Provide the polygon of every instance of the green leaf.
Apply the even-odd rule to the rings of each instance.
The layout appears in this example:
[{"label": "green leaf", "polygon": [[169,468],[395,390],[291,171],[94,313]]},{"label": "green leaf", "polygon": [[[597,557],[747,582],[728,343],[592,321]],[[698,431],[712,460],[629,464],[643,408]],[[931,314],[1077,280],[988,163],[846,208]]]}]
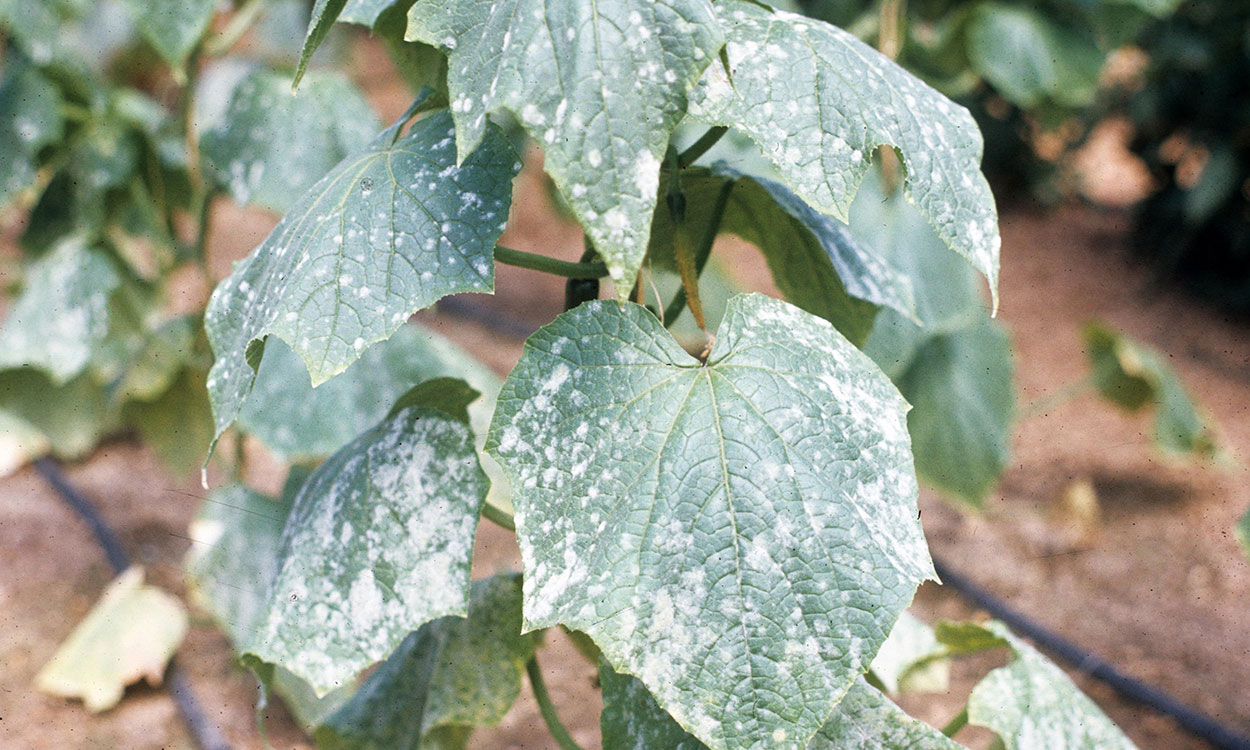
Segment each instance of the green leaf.
[{"label": "green leaf", "polygon": [[525,567],[527,628],[563,624],[589,634],[616,668],[639,676],[683,726],[714,748],[747,747],[778,732],[777,746],[802,748],[869,662],[920,581],[933,575],[915,507],[916,488],[904,418],[906,404],[876,366],[826,322],[783,302],[753,294],[731,299],[706,366],[687,355],[644,307],[592,301],[562,315],[533,336],[501,392],[486,449],[503,463],[513,487],[518,537]]},{"label": "green leaf", "polygon": [[[142,345],[126,368],[124,373],[113,389],[113,397],[119,401],[135,400],[148,401],[156,400],[169,390],[184,368],[195,356],[195,341],[198,322],[192,315],[169,320],[144,336]],[[209,414],[211,425],[211,410]]]},{"label": "green leaf", "polygon": [[949,682],[949,662],[944,657],[945,653],[932,628],[908,612],[904,611],[871,663],[871,673],[888,693],[929,692],[946,692]]},{"label": "green leaf", "polygon": [[464,612],[469,598],[469,571],[474,533],[488,484],[476,458],[469,426],[436,409],[415,406],[390,417],[333,455],[313,473],[295,498],[282,538],[278,571],[266,611],[247,650],[249,658],[279,665],[310,683],[319,696],[345,684],[364,668],[388,655],[410,631],[435,618]]},{"label": "green leaf", "polygon": [[47,438],[53,453],[61,458],[72,459],[85,457],[105,433],[115,427],[118,421],[116,411],[104,388],[94,381],[90,374],[84,373],[60,386],[54,385],[43,372],[27,367],[0,371],[0,409],[40,431]]},{"label": "green leaf", "polygon": [[188,57],[207,31],[217,4],[217,0],[123,0],[141,33],[157,52],[177,73],[181,74]]},{"label": "green leaf", "polygon": [[669,750],[706,750],[707,746],[688,733],[666,712],[659,706],[640,680],[626,674],[618,674],[608,661],[601,659],[599,663],[599,677],[602,690],[603,706],[600,721],[603,750],[637,750],[641,748],[665,748]]},{"label": "green leaf", "polygon": [[968,62],[974,70],[992,84],[1005,99],[1023,108],[1033,108],[1049,101],[1068,107],[1084,107],[1093,101],[1104,59],[1093,38],[1057,25],[1030,8],[995,2],[982,2],[972,11],[966,29]]},{"label": "green leaf", "polygon": [[182,641],[188,629],[188,618],[182,605],[176,597],[152,586],[143,585],[143,568],[133,566],[115,579],[97,602],[35,678],[35,687],[42,692],[61,697],[82,699],[86,708],[93,713],[111,708],[121,700],[125,686],[144,678],[151,684],[160,684],[167,664]]},{"label": "green leaf", "polygon": [[46,0],[31,3],[26,0],[0,0],[0,24],[12,37],[17,47],[33,62],[39,65],[48,65],[63,52],[62,25],[73,13],[69,3]]},{"label": "green leaf", "polygon": [[359,360],[342,373],[312,389],[304,363],[280,340],[268,343],[251,397],[240,414],[239,424],[284,461],[310,461],[325,457],[386,416],[397,398],[408,389],[428,379],[443,376],[462,378],[486,396],[469,406],[470,420],[476,433],[485,434],[501,380],[452,341],[428,329],[405,324],[388,339],[366,350]]},{"label": "green leaf", "polygon": [[316,0],[312,10],[303,45],[300,52],[293,81],[291,86],[294,91],[299,85],[306,72],[307,66],[313,55],[328,35],[334,23],[347,4],[349,0]]},{"label": "green leaf", "polygon": [[951,654],[960,655],[969,654],[1009,646],[1009,642],[997,632],[975,623],[965,622],[939,621],[934,629],[935,635]]},{"label": "green leaf", "polygon": [[722,163],[709,170],[696,169],[683,172],[680,185],[687,203],[688,222],[677,226],[667,210],[658,211],[652,229],[650,258],[670,268],[677,233],[686,233],[685,241],[695,245],[704,229],[702,219],[708,215],[725,180],[734,182],[720,227],[721,233],[736,235],[759,248],[767,261],[775,283],[788,300],[804,310],[828,320],[855,344],[862,344],[869,334],[878,306],[891,307],[907,317],[915,316],[915,306],[911,282],[852,236],[847,226],[813,210],[785,186],[770,180],[747,176]]},{"label": "green leaf", "polygon": [[152,448],[167,468],[176,476],[185,476],[201,465],[213,438],[214,426],[202,371],[185,368],[162,395],[152,401],[134,401],[123,406],[123,418],[138,429],[146,444]]},{"label": "green leaf", "polygon": [[483,138],[489,113],[510,111],[545,151],[544,165],[610,270],[619,300],[627,299],[645,254],[661,164],[673,130],[685,113],[689,91],[725,41],[710,0],[503,0],[422,0],[410,8],[406,38],[441,47],[449,57],[448,83],[460,157],[465,160]]},{"label": "green leaf", "polygon": [[985,317],[967,328],[929,338],[919,347],[909,367],[894,379],[900,391],[912,406],[908,421],[918,474],[932,485],[977,508],[986,494],[993,488],[1008,463],[1012,418],[1014,410],[1013,365],[1009,340],[1002,327]]},{"label": "green leaf", "polygon": [[[813,750],[960,750],[961,746],[944,736],[936,729],[909,716],[896,705],[861,678],[856,680],[807,748]],[[684,730],[660,707],[638,679],[616,674],[606,662],[601,662],[600,673],[604,702],[601,724],[604,750],[634,750],[638,748],[662,748],[676,750],[706,750],[706,746]],[[775,734],[770,737],[769,747],[785,745],[785,735]]]},{"label": "green leaf", "polygon": [[1156,407],[1154,438],[1157,445],[1166,452],[1205,458],[1220,458],[1222,454],[1210,426],[1201,414],[1176,373],[1159,353],[1112,330],[1100,322],[1091,322],[1082,327],[1095,386],[1103,397],[1131,413],[1150,406]]},{"label": "green leaf", "polygon": [[0,333],[0,367],[32,366],[46,372],[54,385],[63,385],[86,368],[97,348],[109,334],[110,297],[121,286],[121,279],[111,260],[102,252],[75,238],[62,243],[49,254],[31,263],[26,270],[23,290],[6,317]]},{"label": "green leaf", "polygon": [[989,622],[984,629],[1006,641],[1014,652],[1015,658],[1010,664],[992,671],[974,688],[968,702],[969,723],[988,728],[998,734],[1007,750],[1030,750],[1034,748],[1087,748],[1091,750],[1132,750],[1135,746],[1096,705],[1077,688],[1062,670],[998,622]]},{"label": "green leaf", "polygon": [[350,23],[362,25],[373,28],[384,12],[397,5],[411,5],[411,0],[348,0],[336,20],[341,23]]},{"label": "green leaf", "polygon": [[407,637],[399,648],[366,681],[351,702],[329,718],[316,735],[319,747],[328,750],[411,750],[463,746],[471,727],[498,724],[519,695],[524,665],[532,655],[538,640],[532,635],[521,636],[521,579],[515,575],[502,575],[474,583],[467,617],[446,617],[429,623]]},{"label": "green leaf", "polygon": [[314,387],[346,369],[371,344],[389,337],[416,311],[449,294],[466,291],[488,292],[493,289],[493,248],[509,212],[512,179],[520,167],[513,152],[496,130],[460,167],[455,164],[449,115],[436,113],[415,123],[408,134],[392,143],[394,132],[383,133],[366,151],[346,159],[300,198],[265,242],[216,289],[206,312],[206,330],[217,358],[208,381],[219,434],[235,420],[250,391],[265,338],[272,334],[282,339],[306,362]]},{"label": "green leaf", "polygon": [[0,84],[0,208],[6,207],[23,191],[34,186],[36,175],[36,158],[43,147],[56,143],[62,139],[63,125],[60,109],[62,102],[58,89],[34,68],[11,61],[6,67],[3,80]]},{"label": "green leaf", "polygon": [[728,69],[718,63],[710,66],[690,100],[690,116],[711,125],[731,126],[748,134],[777,169],[783,182],[814,208],[846,222],[853,197],[878,145],[891,145],[900,152],[907,174],[905,193],[934,227],[944,243],[965,258],[989,280],[995,296],[1000,242],[993,196],[979,168],[983,145],[976,124],[967,112],[846,32],[820,21],[763,7],[747,0],[723,0],[714,6],[728,32],[725,53]]},{"label": "green leaf", "polygon": [[344,75],[315,72],[306,77],[297,97],[291,95],[288,76],[261,68],[245,78],[235,89],[227,115],[203,135],[201,146],[205,167],[239,204],[255,203],[280,213],[344,158],[370,144],[381,125],[357,88]]}]

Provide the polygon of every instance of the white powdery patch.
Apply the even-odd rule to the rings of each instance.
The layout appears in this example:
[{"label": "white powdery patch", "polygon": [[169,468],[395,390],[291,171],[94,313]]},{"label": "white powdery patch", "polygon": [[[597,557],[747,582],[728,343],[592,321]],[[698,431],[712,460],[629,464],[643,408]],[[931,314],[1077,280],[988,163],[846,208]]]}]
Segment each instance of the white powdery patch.
[{"label": "white powdery patch", "polygon": [[408,633],[440,615],[463,614],[468,603],[469,571],[475,528],[489,484],[479,465],[468,426],[432,410],[409,407],[343,449],[313,474],[297,497],[283,537],[281,560],[268,611],[250,651],[307,679],[319,693],[333,688],[392,651]]}]

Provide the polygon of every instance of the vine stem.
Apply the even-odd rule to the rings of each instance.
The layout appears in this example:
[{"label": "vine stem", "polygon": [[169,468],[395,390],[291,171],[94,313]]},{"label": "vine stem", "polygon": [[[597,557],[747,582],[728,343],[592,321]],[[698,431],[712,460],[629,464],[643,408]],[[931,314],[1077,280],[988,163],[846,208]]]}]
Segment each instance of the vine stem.
[{"label": "vine stem", "polygon": [[967,706],[965,706],[960,713],[951,719],[941,730],[942,734],[948,737],[952,737],[968,724],[969,718]]},{"label": "vine stem", "polygon": [[1025,421],[1041,415],[1048,410],[1080,395],[1093,388],[1095,384],[1093,375],[1091,374],[1061,387],[1036,399],[1022,408],[1017,421]]},{"label": "vine stem", "polygon": [[535,698],[538,703],[543,718],[551,734],[562,750],[583,750],[571,736],[560,720],[548,692],[539,666],[536,657],[531,657],[526,666],[527,672]]},{"label": "vine stem", "polygon": [[514,517],[501,509],[487,502],[483,504],[481,515],[490,521],[510,531],[516,532],[516,527]]},{"label": "vine stem", "polygon": [[717,126],[710,129],[693,144],[679,155],[678,162],[679,167],[684,168],[691,165],[711,148],[727,132],[728,128],[723,126]]},{"label": "vine stem", "polygon": [[[695,275],[696,279],[702,272],[710,256],[712,246],[717,235],[726,209],[729,197],[735,183],[731,180],[726,180],[718,193],[709,217],[709,221],[694,254]],[[688,301],[684,284],[678,290],[669,304],[664,310],[662,319],[666,325],[670,325],[677,320]]]},{"label": "vine stem", "polygon": [[229,51],[242,37],[255,21],[265,6],[265,0],[246,0],[233,14],[221,33],[206,42],[203,49],[205,54],[210,57],[215,57]]},{"label": "vine stem", "polygon": [[608,275],[606,265],[601,262],[574,262],[560,260],[541,255],[513,249],[497,245],[494,251],[495,260],[500,263],[517,267],[530,269],[568,278],[602,278]]}]

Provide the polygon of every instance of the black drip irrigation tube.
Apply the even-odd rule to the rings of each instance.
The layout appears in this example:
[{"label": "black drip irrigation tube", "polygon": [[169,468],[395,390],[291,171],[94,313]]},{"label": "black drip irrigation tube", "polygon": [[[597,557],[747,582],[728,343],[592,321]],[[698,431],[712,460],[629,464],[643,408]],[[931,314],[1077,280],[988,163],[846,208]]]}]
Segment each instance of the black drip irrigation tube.
[{"label": "black drip irrigation tube", "polygon": [[[115,572],[119,574],[130,566],[130,560],[119,538],[93,506],[66,478],[55,461],[46,456],[35,461],[35,469],[56,492],[66,504],[70,506],[88,526]],[[172,657],[164,674],[164,683],[174,701],[193,740],[201,750],[231,750],[231,746],[218,729],[208,718],[195,696],[188,679]]]},{"label": "black drip irrigation tube", "polygon": [[[1105,660],[1079,647],[1025,615],[974,582],[935,559],[934,566],[943,584],[959,593],[974,604],[1083,674],[1109,685],[1125,699],[1145,706],[1172,719],[1188,733],[1207,742],[1219,750],[1250,750],[1250,738],[1222,725],[1214,719],[1184,704],[1161,690],[1121,672]],[[515,320],[502,320],[492,312],[461,298],[446,298],[437,305],[440,311],[478,324],[503,337],[517,339],[526,339],[536,328]]]}]

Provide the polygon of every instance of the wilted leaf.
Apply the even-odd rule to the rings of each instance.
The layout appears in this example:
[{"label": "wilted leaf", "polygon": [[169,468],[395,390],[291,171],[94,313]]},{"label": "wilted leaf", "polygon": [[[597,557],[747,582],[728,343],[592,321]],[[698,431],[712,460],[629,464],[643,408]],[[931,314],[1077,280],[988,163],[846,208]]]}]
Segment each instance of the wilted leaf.
[{"label": "wilted leaf", "polygon": [[409,750],[462,747],[472,727],[496,724],[514,703],[520,691],[520,678],[537,642],[534,635],[521,636],[521,584],[519,576],[505,574],[474,583],[467,617],[446,617],[427,624],[404,640],[400,647],[367,680],[353,699],[316,731],[319,747],[338,750]]},{"label": "wilted leaf", "polygon": [[144,678],[151,684],[160,684],[166,666],[186,634],[189,622],[184,608],[175,597],[157,588],[143,584],[143,568],[132,567],[112,582],[100,599],[35,678],[36,687],[43,692],[61,697],[82,699],[88,711],[99,712],[112,707],[121,699],[125,686]]},{"label": "wilted leaf", "polygon": [[842,30],[821,21],[760,6],[748,0],[722,0],[714,6],[726,29],[728,70],[719,63],[711,65],[690,100],[691,116],[708,124],[734,127],[750,135],[777,169],[783,182],[816,210],[846,221],[853,198],[878,145],[895,146],[906,168],[905,193],[936,230],[943,243],[963,256],[990,281],[992,291],[996,289],[1000,240],[993,197],[980,169],[982,141],[972,116],[885,57]]},{"label": "wilted leaf", "polygon": [[1157,445],[1165,451],[1176,454],[1187,454],[1202,458],[1218,458],[1221,454],[1212,430],[1198,410],[1176,373],[1159,353],[1115,332],[1101,323],[1091,322],[1084,327],[1083,331],[1095,386],[1104,397],[1130,413],[1152,405],[1156,408],[1154,438]]},{"label": "wilted leaf", "polygon": [[202,136],[201,145],[205,165],[221,185],[228,188],[233,198],[241,204],[252,202],[282,214],[302,194],[344,158],[368,145],[381,127],[375,114],[350,80],[338,73],[309,73],[296,97],[291,94],[289,76],[260,68],[237,85],[225,117]]},{"label": "wilted leaf", "polygon": [[416,311],[453,292],[493,290],[493,249],[509,213],[512,179],[520,166],[511,148],[495,130],[461,166],[456,166],[449,115],[435,114],[416,122],[408,134],[392,143],[393,132],[383,133],[368,149],[345,160],[300,198],[265,242],[216,289],[206,312],[206,330],[217,357],[208,381],[219,434],[235,420],[252,387],[266,337],[273,335],[285,340],[306,363],[314,386],[347,369],[371,344],[389,337]]},{"label": "wilted leaf", "polygon": [[885,639],[887,630],[932,570],[915,509],[916,489],[901,397],[879,370],[828,323],[785,303],[754,294],[731,299],[706,366],[686,354],[646,308],[604,301],[584,304],[535,333],[501,393],[487,446],[509,472],[525,572],[527,627],[563,624],[591,635],[614,667],[637,674],[670,713],[713,748],[747,747],[778,732],[777,747],[804,747]]},{"label": "wilted leaf", "polygon": [[488,483],[478,463],[469,427],[434,404],[404,408],[333,455],[313,473],[297,494],[283,532],[277,573],[265,611],[246,650],[248,658],[281,666],[310,683],[319,696],[343,685],[366,667],[388,655],[410,631],[437,617],[465,612],[469,595],[469,572],[474,534]]},{"label": "wilted leaf", "polygon": [[510,111],[545,151],[544,165],[608,266],[619,299],[627,299],[646,251],[660,168],[672,131],[685,113],[689,91],[724,41],[710,0],[531,0],[422,0],[410,8],[406,38],[441,47],[449,57],[448,83],[460,157],[466,160],[482,140],[489,113]]}]

